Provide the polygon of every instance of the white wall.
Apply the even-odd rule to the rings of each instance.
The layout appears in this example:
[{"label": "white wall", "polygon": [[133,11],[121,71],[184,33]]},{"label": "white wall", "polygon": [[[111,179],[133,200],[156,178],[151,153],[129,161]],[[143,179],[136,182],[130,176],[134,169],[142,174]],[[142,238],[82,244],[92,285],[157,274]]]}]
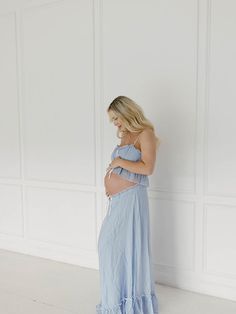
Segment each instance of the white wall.
[{"label": "white wall", "polygon": [[102,221],[106,211],[106,199],[103,186],[103,178],[113,147],[119,142],[115,135],[115,128],[109,123],[106,110],[112,99],[119,95],[127,95],[139,103],[153,123],[162,141],[158,154],[155,172],[150,178],[149,194],[153,258],[157,282],[236,300],[236,176],[235,105],[236,2],[228,0],[147,0],[93,0],[75,0],[53,1],[49,0],[13,1],[1,0],[0,5],[0,161],[0,247],[11,250],[98,269],[97,240]]}]

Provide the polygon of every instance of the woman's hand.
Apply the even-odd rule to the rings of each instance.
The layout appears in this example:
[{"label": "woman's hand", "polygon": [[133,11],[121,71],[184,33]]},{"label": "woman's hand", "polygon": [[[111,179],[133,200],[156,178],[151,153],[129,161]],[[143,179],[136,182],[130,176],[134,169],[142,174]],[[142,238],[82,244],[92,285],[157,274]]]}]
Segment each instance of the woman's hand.
[{"label": "woman's hand", "polygon": [[107,167],[106,171],[109,171],[114,168],[122,166],[121,165],[121,160],[123,160],[119,157],[117,157],[113,159],[111,163],[110,162],[108,169]]}]

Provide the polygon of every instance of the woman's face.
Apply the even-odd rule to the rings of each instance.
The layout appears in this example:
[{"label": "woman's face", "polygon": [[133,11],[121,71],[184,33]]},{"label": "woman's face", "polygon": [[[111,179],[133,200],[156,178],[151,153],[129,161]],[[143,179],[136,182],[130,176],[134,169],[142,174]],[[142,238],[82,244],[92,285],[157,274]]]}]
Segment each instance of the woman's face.
[{"label": "woman's face", "polygon": [[119,127],[119,130],[123,130],[124,126],[122,121],[120,117],[118,117],[114,112],[113,113],[111,109],[108,113],[110,120],[118,129]]}]

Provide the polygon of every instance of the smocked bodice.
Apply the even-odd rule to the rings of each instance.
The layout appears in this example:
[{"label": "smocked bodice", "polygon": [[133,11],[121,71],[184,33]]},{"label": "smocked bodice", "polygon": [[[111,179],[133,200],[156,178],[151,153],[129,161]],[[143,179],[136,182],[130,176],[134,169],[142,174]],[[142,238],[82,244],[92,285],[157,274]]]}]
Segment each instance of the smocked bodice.
[{"label": "smocked bodice", "polygon": [[[112,160],[117,157],[122,157],[120,158],[128,160],[133,161],[139,161],[141,158],[141,154],[140,150],[135,147],[134,144],[126,144],[128,145],[120,146],[116,145],[116,146],[112,152],[111,156],[111,160]],[[115,169],[114,167],[112,172],[122,176],[123,177],[128,180],[142,185],[149,186],[149,179],[147,175],[145,175],[137,173],[130,172],[130,171],[121,167],[116,167]]]}]

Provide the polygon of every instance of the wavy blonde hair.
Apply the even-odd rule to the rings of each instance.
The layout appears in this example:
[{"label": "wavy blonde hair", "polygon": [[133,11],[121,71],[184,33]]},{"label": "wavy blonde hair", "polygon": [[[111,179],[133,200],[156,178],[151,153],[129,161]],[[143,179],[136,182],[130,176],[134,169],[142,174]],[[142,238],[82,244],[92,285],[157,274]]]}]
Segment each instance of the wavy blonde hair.
[{"label": "wavy blonde hair", "polygon": [[[147,128],[151,129],[154,133],[155,139],[156,139],[156,143],[160,142],[160,139],[155,135],[155,131],[154,126],[145,116],[142,108],[133,100],[125,96],[118,96],[112,101],[107,109],[108,113],[111,109],[116,115],[116,116],[120,118],[124,124],[126,131],[120,131],[118,128],[117,132],[117,136],[118,138],[122,138],[128,130],[128,132],[131,132],[138,133],[142,131]],[[110,121],[111,123],[111,118]],[[120,135],[121,132],[121,137]]]}]

